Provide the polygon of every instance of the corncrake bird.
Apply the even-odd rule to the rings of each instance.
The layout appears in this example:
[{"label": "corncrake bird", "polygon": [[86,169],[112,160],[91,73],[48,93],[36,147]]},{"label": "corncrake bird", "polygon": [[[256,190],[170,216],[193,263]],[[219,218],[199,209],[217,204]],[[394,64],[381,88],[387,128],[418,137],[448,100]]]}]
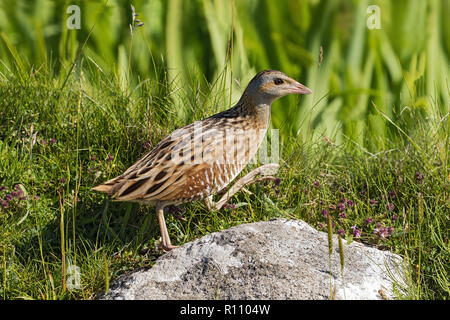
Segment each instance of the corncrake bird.
[{"label": "corncrake bird", "polygon": [[266,70],[259,73],[251,80],[239,101],[234,107],[176,130],[157,144],[154,148],[119,176],[93,188],[94,190],[106,193],[116,200],[137,202],[155,205],[162,238],[161,245],[166,252],[176,247],[171,244],[164,217],[164,208],[169,205],[200,200],[204,200],[209,209],[220,209],[235,193],[246,185],[256,181],[258,176],[266,176],[278,168],[278,164],[266,164],[255,169],[237,181],[223,196],[218,202],[214,203],[212,197],[227,186],[245,167],[255,155],[265,135],[270,123],[270,107],[275,100],[289,94],[312,94],[311,90],[280,71]]}]

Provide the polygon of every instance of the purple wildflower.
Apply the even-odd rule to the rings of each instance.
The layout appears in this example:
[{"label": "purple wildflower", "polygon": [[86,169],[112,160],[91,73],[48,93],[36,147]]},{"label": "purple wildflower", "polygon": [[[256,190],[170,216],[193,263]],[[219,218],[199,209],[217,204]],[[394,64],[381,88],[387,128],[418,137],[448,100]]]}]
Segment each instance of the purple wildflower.
[{"label": "purple wildflower", "polygon": [[389,236],[388,229],[386,228],[381,228],[379,231],[379,235],[383,238],[387,238]]},{"label": "purple wildflower", "polygon": [[45,139],[41,139],[43,140],[40,140],[40,143],[45,146],[47,145],[47,141]]},{"label": "purple wildflower", "polygon": [[417,183],[421,184],[424,178],[424,177],[423,173],[422,173],[418,171],[415,174],[415,178],[417,182]]},{"label": "purple wildflower", "polygon": [[167,213],[169,213],[175,217],[175,219],[179,220],[186,221],[186,217],[185,219],[181,214],[185,212],[185,211],[184,207],[183,209],[179,207],[174,205],[170,205],[170,206],[165,207],[164,211]]},{"label": "purple wildflower", "polygon": [[235,204],[227,204],[227,203],[223,205],[223,208],[226,209],[234,210],[236,208]]},{"label": "purple wildflower", "polygon": [[391,227],[386,228],[384,227],[380,227],[382,226],[377,224],[377,228],[374,229],[373,233],[380,236],[380,237],[384,239],[392,235],[394,228],[390,226]]},{"label": "purple wildflower", "polygon": [[320,182],[316,180],[315,182],[314,180],[314,185],[315,187],[319,187],[320,186]]},{"label": "purple wildflower", "polygon": [[378,202],[374,199],[370,199],[369,202],[371,206],[372,204],[372,206],[376,204]]},{"label": "purple wildflower", "polygon": [[394,209],[394,204],[393,203],[389,203],[387,204],[387,208],[389,211],[393,211]]},{"label": "purple wildflower", "polygon": [[356,228],[356,226],[352,226],[351,228],[353,231],[353,235],[355,238],[359,238],[361,235],[361,231]]},{"label": "purple wildflower", "polygon": [[97,159],[95,155],[92,155],[90,158],[91,161],[96,161]]},{"label": "purple wildflower", "polygon": [[151,147],[151,143],[149,141],[145,141],[143,144],[144,149],[150,149]]},{"label": "purple wildflower", "polygon": [[56,139],[52,138],[48,141],[52,144],[56,143]]},{"label": "purple wildflower", "polygon": [[60,180],[61,183],[64,184],[66,182],[64,177],[63,176]]},{"label": "purple wildflower", "polygon": [[336,232],[341,236],[343,236],[345,233],[343,229],[340,229]]},{"label": "purple wildflower", "polygon": [[391,219],[394,223],[398,218],[398,216],[397,215],[393,215],[391,218]]},{"label": "purple wildflower", "polygon": [[339,218],[345,219],[346,217],[346,216],[345,212],[340,212],[339,214]]},{"label": "purple wildflower", "polygon": [[343,211],[347,208],[346,207],[345,203],[342,202],[337,205],[338,210]]},{"label": "purple wildflower", "polygon": [[108,154],[107,162],[112,162],[113,160],[114,159],[112,154]]},{"label": "purple wildflower", "polygon": [[274,181],[274,183],[276,186],[280,186],[281,182],[281,179],[280,178],[276,178]]},{"label": "purple wildflower", "polygon": [[365,222],[367,224],[372,224],[374,220],[374,219],[370,217],[366,219]]},{"label": "purple wildflower", "polygon": [[328,214],[328,210],[324,209],[321,211],[321,212],[324,217],[327,217],[329,213]]},{"label": "purple wildflower", "polygon": [[350,207],[352,207],[354,203],[353,202],[352,200],[347,200],[347,205]]},{"label": "purple wildflower", "polygon": [[388,193],[388,194],[390,198],[395,198],[396,196],[396,194],[394,190],[393,190]]},{"label": "purple wildflower", "polygon": [[169,205],[171,206],[167,206],[164,210],[165,211],[168,213],[173,214],[178,213],[178,207],[174,205]]}]

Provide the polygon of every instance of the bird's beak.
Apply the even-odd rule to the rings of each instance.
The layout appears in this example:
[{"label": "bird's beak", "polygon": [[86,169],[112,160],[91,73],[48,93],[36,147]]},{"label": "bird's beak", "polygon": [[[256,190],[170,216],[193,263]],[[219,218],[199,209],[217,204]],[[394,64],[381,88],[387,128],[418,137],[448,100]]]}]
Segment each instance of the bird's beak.
[{"label": "bird's beak", "polygon": [[312,92],[309,88],[298,82],[294,80],[290,87],[289,92],[292,94],[311,94]]}]

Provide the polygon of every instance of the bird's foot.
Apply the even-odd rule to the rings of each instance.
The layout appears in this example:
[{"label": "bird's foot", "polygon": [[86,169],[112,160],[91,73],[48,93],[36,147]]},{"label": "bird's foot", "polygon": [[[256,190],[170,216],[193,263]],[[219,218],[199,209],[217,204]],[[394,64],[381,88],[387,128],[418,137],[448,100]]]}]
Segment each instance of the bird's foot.
[{"label": "bird's foot", "polygon": [[164,252],[168,252],[179,247],[171,244],[169,240],[169,242],[165,242],[163,238],[161,236],[157,241],[156,239],[155,247],[157,250],[161,250]]},{"label": "bird's foot", "polygon": [[176,248],[179,248],[179,246],[177,246],[170,244],[165,244],[161,243],[160,246],[161,249],[163,249],[163,251],[168,252]]}]

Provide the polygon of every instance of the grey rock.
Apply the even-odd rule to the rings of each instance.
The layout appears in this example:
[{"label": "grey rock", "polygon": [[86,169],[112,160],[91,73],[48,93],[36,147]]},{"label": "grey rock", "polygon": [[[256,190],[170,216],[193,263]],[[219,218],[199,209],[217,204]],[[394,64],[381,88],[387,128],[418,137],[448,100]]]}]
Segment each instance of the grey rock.
[{"label": "grey rock", "polygon": [[99,298],[104,299],[331,299],[381,299],[380,290],[389,298],[393,298],[393,284],[398,282],[403,278],[402,259],[397,255],[355,242],[348,244],[344,241],[345,266],[343,278],[341,271],[337,236],[333,240],[333,251],[331,259],[331,287],[334,297],[330,297],[330,271],[327,234],[316,230],[304,222],[296,220],[275,219],[268,221],[241,225],[219,232],[213,233],[175,249],[159,258],[151,269],[139,270],[120,277],[113,282],[107,295]]}]

